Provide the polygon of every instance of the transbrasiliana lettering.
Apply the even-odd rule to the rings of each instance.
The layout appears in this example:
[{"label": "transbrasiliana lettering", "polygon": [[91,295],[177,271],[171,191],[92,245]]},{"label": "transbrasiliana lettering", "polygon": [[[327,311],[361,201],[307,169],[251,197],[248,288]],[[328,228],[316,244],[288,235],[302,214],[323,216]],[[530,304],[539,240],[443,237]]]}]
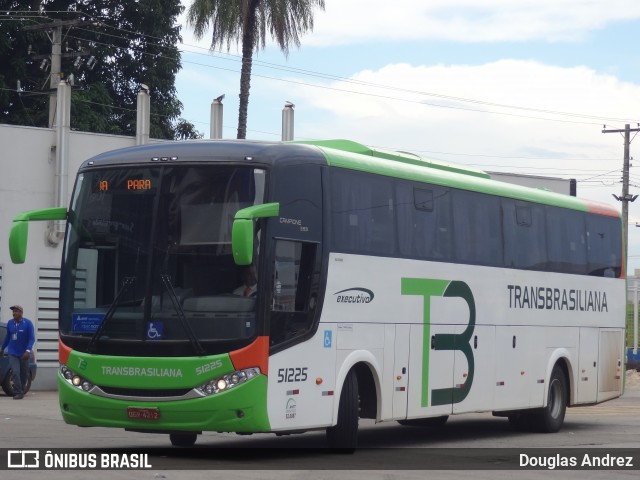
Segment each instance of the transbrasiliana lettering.
[{"label": "transbrasiliana lettering", "polygon": [[133,367],[118,367],[102,366],[102,375],[119,376],[129,376],[152,377],[171,377],[175,378],[182,377],[182,369],[147,367],[148,368]]},{"label": "transbrasiliana lettering", "polygon": [[596,312],[608,312],[608,308],[606,292],[589,290],[575,289],[566,289],[536,286],[508,285],[509,299],[509,308],[569,311]]}]

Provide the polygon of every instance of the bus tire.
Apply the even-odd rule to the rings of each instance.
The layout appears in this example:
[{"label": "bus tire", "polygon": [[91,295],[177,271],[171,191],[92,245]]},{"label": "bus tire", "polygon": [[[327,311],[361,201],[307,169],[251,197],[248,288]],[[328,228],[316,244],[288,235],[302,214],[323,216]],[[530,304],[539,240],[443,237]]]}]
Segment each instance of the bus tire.
[{"label": "bus tire", "polygon": [[554,433],[558,431],[563,424],[568,400],[568,386],[566,376],[563,370],[559,365],[555,365],[552,371],[549,384],[547,405],[537,413],[535,420],[535,425],[537,426],[537,430],[543,433]]},{"label": "bus tire", "polygon": [[181,447],[191,447],[195,444],[197,437],[197,433],[172,433],[169,435],[172,446]]},{"label": "bus tire", "polygon": [[399,420],[398,423],[404,426],[429,427],[435,428],[444,426],[447,421],[449,417],[447,414],[443,416],[434,417],[428,418],[415,419]]},{"label": "bus tire", "polygon": [[356,375],[353,369],[347,375],[342,390],[339,402],[337,425],[327,428],[326,433],[327,441],[330,448],[345,453],[353,453],[357,445],[357,441],[359,418],[359,405],[358,384]]}]

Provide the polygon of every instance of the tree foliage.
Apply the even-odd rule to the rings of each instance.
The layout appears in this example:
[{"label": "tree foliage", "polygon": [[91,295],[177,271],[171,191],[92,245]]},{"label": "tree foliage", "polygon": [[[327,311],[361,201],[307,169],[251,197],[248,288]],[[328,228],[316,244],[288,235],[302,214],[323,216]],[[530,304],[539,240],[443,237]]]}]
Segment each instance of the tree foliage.
[{"label": "tree foliage", "polygon": [[[63,76],[75,75],[75,85],[72,91],[72,106],[71,127],[75,129],[111,134],[136,135],[136,99],[141,83],[149,86],[151,97],[150,137],[171,139],[183,136],[185,131],[190,131],[195,138],[198,134],[194,127],[185,129],[183,120],[179,120],[182,107],[175,90],[175,77],[181,66],[178,44],[181,40],[180,27],[175,23],[183,8],[178,0],[103,0],[96,2],[89,0],[45,0],[38,6],[38,0],[10,0],[0,16],[0,89],[0,122],[47,127],[48,115],[49,71],[40,69],[41,60],[33,58],[51,52],[51,43],[44,30],[24,30],[27,26],[51,24],[59,20],[77,20],[74,25],[63,26],[62,67]],[[24,92],[19,94],[14,91],[20,78]]]},{"label": "tree foliage", "polygon": [[194,0],[188,11],[187,20],[193,27],[196,38],[202,38],[211,26],[212,32],[211,50],[225,46],[230,50],[231,44],[242,42],[242,62],[240,84],[240,101],[237,138],[246,139],[248,106],[253,52],[258,48],[264,48],[266,44],[267,34],[277,43],[284,54],[288,55],[290,45],[300,46],[300,36],[313,28],[313,11],[317,7],[324,11],[324,0]]}]

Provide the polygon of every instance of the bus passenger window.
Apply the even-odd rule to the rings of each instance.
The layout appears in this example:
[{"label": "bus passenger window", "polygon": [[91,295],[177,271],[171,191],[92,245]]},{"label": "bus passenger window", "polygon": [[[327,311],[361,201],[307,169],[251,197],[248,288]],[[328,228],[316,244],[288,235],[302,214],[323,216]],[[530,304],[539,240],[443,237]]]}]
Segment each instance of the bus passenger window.
[{"label": "bus passenger window", "polygon": [[272,345],[306,333],[311,327],[317,294],[317,285],[313,286],[314,272],[316,261],[316,244],[282,240],[278,240],[276,244],[272,299],[271,304],[272,311],[270,333]]}]

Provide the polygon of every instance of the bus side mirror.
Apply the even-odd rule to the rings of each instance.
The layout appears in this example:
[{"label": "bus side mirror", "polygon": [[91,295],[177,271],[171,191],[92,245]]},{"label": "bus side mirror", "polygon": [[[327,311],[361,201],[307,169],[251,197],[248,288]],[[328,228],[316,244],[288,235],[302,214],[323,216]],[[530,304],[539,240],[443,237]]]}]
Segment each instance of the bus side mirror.
[{"label": "bus side mirror", "polygon": [[9,238],[9,250],[11,259],[14,264],[21,264],[25,262],[26,256],[28,236],[28,221],[66,220],[67,211],[66,207],[55,207],[23,212],[15,216],[13,222]]},{"label": "bus side mirror", "polygon": [[253,261],[254,224],[254,220],[258,218],[265,218],[279,216],[279,203],[268,203],[249,207],[238,211],[235,216],[232,229],[232,247],[234,262],[238,265],[250,265]]}]

